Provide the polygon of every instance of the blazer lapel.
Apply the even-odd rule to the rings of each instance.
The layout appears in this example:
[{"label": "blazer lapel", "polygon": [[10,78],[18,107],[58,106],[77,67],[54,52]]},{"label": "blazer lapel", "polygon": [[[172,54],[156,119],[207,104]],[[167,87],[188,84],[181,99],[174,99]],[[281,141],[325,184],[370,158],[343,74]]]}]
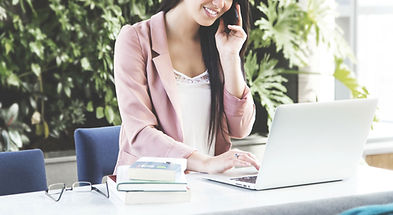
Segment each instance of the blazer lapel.
[{"label": "blazer lapel", "polygon": [[177,90],[175,77],[173,73],[173,68],[170,62],[170,58],[169,53],[165,54],[162,54],[158,56],[153,58],[153,61],[160,77],[160,79],[171,102],[179,118],[180,114],[180,106],[177,98],[177,94],[176,90]]},{"label": "blazer lapel", "polygon": [[[180,119],[181,114],[181,110],[177,94],[177,87],[168,47],[165,25],[165,17],[163,11],[151,17],[151,23],[150,27],[152,44],[152,50],[157,53],[157,56],[152,58],[156,69],[159,75],[160,79],[171,102],[177,116],[177,119],[180,124],[182,129],[182,122]],[[181,131],[180,137],[183,139],[183,135]]]}]

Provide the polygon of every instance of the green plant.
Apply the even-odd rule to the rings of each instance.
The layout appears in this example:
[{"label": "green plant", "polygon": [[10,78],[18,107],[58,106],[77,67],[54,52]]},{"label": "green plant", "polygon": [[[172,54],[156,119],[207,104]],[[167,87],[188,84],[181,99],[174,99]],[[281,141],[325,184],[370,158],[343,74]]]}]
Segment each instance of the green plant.
[{"label": "green plant", "polygon": [[246,76],[252,92],[253,96],[257,98],[268,113],[267,125],[270,125],[276,107],[281,104],[287,103],[291,103],[293,100],[286,95],[287,89],[284,84],[287,80],[284,75],[291,74],[307,73],[301,69],[308,65],[308,60],[311,53],[311,46],[325,45],[333,53],[335,60],[335,70],[331,72],[335,78],[343,83],[351,91],[353,98],[367,98],[368,92],[366,88],[359,85],[351,70],[343,63],[346,58],[354,62],[353,54],[343,38],[340,28],[336,25],[331,25],[325,21],[334,17],[335,11],[326,0],[305,0],[299,2],[295,0],[277,1],[279,0],[268,0],[263,2],[252,1],[253,6],[262,14],[256,18],[255,25],[250,34],[250,45],[251,49],[247,56],[245,64]]},{"label": "green plant", "polygon": [[268,114],[267,122],[269,127],[276,107],[281,104],[292,103],[292,99],[287,95],[286,96],[287,89],[284,85],[288,80],[282,74],[288,74],[293,72],[292,70],[288,70],[277,67],[278,60],[274,59],[270,59],[270,55],[264,55],[264,57],[261,61],[257,62],[256,54],[253,54],[251,50],[247,55],[245,64],[246,78],[250,87],[251,85],[251,93],[260,97],[259,101],[266,110]]},{"label": "green plant", "polygon": [[356,98],[366,98],[369,94],[366,88],[358,83],[352,72],[347,65],[344,64],[344,60],[348,59],[350,63],[357,63],[351,49],[345,40],[342,35],[342,30],[336,25],[331,25],[325,21],[327,16],[335,16],[335,10],[328,3],[328,1],[320,0],[307,0],[305,3],[305,13],[310,31],[312,36],[314,36],[317,44],[322,43],[326,44],[328,48],[332,50],[334,57],[335,68],[333,76],[350,90],[353,97]]},{"label": "green plant", "polygon": [[8,109],[3,108],[0,102],[0,131],[1,135],[0,142],[0,151],[16,151],[29,141],[28,137],[23,133],[30,132],[30,128],[27,124],[22,122],[18,120],[19,107],[17,103],[12,104]]},{"label": "green plant", "polygon": [[254,40],[258,40],[262,39],[266,45],[271,45],[273,42],[277,52],[282,51],[283,57],[289,61],[289,67],[302,65],[306,65],[307,58],[306,39],[305,13],[294,0],[291,4],[280,4],[280,1],[269,0],[267,4],[261,3],[256,7],[267,17],[262,17],[255,22],[256,27],[255,31],[259,31],[260,38],[254,38]]},{"label": "green plant", "polygon": [[158,4],[158,0],[134,0],[130,1],[120,0],[72,0],[68,1],[54,0],[42,0],[38,1],[24,0],[14,0],[12,1],[0,1],[0,75],[0,95],[1,101],[7,101],[7,105],[16,101],[22,110],[21,117],[29,124],[30,119],[35,118],[33,125],[35,132],[26,134],[36,140],[39,136],[40,142],[44,142],[49,137],[60,139],[62,135],[72,135],[75,127],[84,126],[89,126],[88,122],[100,122],[100,124],[121,124],[113,82],[113,50],[115,39],[122,25],[139,21],[148,17],[152,14]]}]

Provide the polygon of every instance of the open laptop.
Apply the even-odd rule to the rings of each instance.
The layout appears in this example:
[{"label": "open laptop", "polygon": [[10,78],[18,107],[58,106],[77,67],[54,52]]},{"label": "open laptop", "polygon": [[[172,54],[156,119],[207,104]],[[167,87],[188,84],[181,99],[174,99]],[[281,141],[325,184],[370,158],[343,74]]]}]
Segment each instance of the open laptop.
[{"label": "open laptop", "polygon": [[353,99],[328,102],[292,104],[279,106],[276,111],[269,134],[259,173],[253,168],[234,168],[222,174],[209,174],[204,177],[207,179],[255,190],[260,190],[283,187],[341,180],[345,179],[353,175],[357,169],[372,122],[378,99]]}]

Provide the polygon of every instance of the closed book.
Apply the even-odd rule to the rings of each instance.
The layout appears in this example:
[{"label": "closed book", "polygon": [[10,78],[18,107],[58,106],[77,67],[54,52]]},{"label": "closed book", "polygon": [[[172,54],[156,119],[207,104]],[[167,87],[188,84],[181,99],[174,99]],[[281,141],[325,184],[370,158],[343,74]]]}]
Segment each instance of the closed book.
[{"label": "closed book", "polygon": [[156,162],[169,162],[178,164],[181,166],[181,170],[183,173],[186,169],[187,165],[187,160],[183,158],[179,158],[161,157],[142,157],[137,160],[137,161],[141,161]]},{"label": "closed book", "polygon": [[128,166],[118,166],[117,173],[117,190],[120,191],[185,191],[187,187],[187,183],[185,174],[181,171],[174,181],[167,181],[145,180],[138,180],[128,179],[127,175],[129,170]]},{"label": "closed book", "polygon": [[181,174],[181,165],[176,163],[168,162],[143,161],[137,161],[131,165],[128,170],[128,177],[129,179],[144,180],[167,181],[175,181],[179,174]]},{"label": "closed book", "polygon": [[120,200],[126,204],[148,204],[171,203],[176,203],[189,202],[191,198],[191,192],[189,188],[183,191],[172,192],[164,191],[153,191],[149,192],[143,191],[136,192],[128,191],[118,191],[117,189],[116,176],[111,175],[108,179],[108,186],[112,196],[117,196]]},{"label": "closed book", "polygon": [[129,180],[127,181],[119,182],[117,185],[117,190],[120,191],[183,191],[187,189],[187,184],[186,182],[182,183],[178,182],[155,181],[145,181]]}]

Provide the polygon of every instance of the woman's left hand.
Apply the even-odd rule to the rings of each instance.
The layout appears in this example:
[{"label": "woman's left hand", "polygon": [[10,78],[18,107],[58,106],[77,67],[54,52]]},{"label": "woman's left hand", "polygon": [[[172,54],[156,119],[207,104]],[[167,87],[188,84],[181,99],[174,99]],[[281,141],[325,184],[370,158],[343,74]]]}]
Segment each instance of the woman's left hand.
[{"label": "woman's left hand", "polygon": [[225,32],[225,28],[223,18],[220,18],[220,21],[219,26],[215,35],[216,43],[217,48],[220,55],[221,56],[232,55],[238,55],[245,41],[246,41],[247,35],[242,27],[242,18],[241,13],[240,6],[237,2],[236,4],[236,8],[238,16],[238,21],[237,25],[229,25],[227,26],[230,31],[229,32]]}]

